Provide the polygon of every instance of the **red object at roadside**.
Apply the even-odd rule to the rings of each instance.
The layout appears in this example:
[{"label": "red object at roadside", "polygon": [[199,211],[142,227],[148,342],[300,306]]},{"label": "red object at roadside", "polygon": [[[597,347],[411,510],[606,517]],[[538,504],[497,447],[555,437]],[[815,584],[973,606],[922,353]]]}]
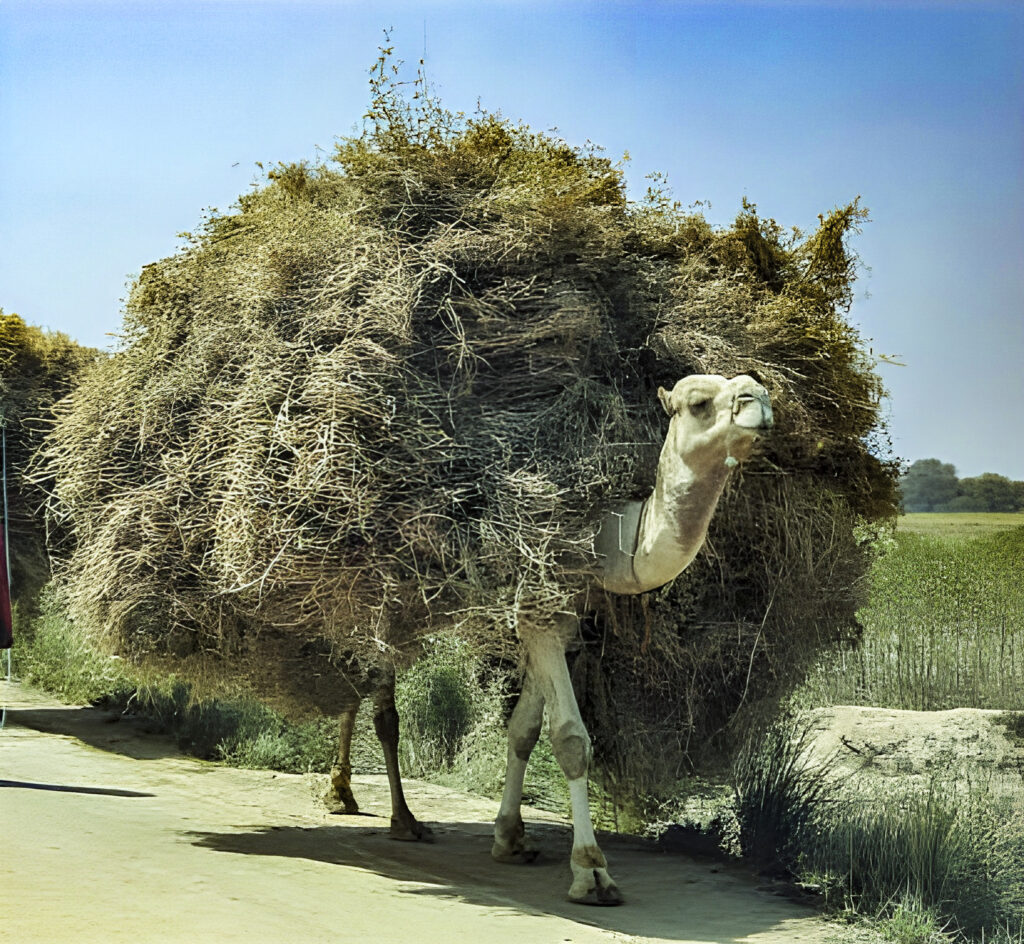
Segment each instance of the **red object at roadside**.
[{"label": "red object at roadside", "polygon": [[7,547],[4,538],[4,529],[0,527],[0,649],[6,649],[11,647],[13,643],[13,622],[8,572]]}]

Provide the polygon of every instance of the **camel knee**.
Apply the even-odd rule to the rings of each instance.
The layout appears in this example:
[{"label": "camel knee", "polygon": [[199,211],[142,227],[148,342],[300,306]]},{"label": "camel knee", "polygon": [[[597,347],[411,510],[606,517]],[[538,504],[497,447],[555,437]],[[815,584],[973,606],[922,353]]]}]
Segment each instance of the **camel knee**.
[{"label": "camel knee", "polygon": [[510,726],[509,731],[509,747],[516,757],[525,762],[528,760],[539,738],[541,727],[538,723],[521,728]]},{"label": "camel knee", "polygon": [[556,758],[567,779],[574,780],[587,775],[592,752],[590,736],[579,721],[568,721],[551,731],[552,748]]},{"label": "camel knee", "polygon": [[397,744],[399,736],[399,719],[397,711],[393,704],[379,709],[374,716],[374,726],[377,737],[383,744]]}]

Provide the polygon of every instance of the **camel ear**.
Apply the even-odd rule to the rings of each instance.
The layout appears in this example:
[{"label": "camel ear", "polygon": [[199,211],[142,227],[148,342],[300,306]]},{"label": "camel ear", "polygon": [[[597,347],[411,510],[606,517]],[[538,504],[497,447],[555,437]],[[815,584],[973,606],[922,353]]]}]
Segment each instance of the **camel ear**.
[{"label": "camel ear", "polygon": [[662,387],[658,387],[658,395],[665,411],[669,416],[673,416],[675,412],[674,408],[671,402],[670,392]]}]

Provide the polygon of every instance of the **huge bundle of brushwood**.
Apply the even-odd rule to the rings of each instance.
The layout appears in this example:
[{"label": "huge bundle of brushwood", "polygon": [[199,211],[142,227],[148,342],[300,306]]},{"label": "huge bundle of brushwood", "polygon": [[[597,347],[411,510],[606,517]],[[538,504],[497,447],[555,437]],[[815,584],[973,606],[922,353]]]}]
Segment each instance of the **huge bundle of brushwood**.
[{"label": "huge bundle of brushwood", "polygon": [[[515,655],[517,631],[581,607],[589,614],[576,673],[602,679],[586,702],[600,748],[625,771],[639,757],[633,747],[671,729],[681,754],[777,683],[788,655],[850,630],[863,560],[853,538],[853,523],[893,513],[893,469],[871,455],[882,391],[855,331],[845,320],[856,263],[844,240],[863,215],[856,203],[829,213],[813,235],[788,234],[745,204],[733,227],[718,230],[656,191],[637,204],[626,199],[621,169],[601,155],[490,115],[452,116],[421,91],[409,102],[382,62],[364,134],[340,141],[329,165],[279,165],[228,214],[211,214],[178,254],[143,268],[127,300],[123,348],[96,368],[66,404],[39,461],[57,479],[50,512],[65,534],[63,578],[76,618],[135,661],[166,663],[204,688],[241,681],[284,708],[331,710],[369,663],[410,660],[428,634],[450,630],[498,657]],[[723,502],[706,553],[685,580],[640,602],[609,606],[586,578],[596,521],[610,500],[641,497],[649,490],[667,422],[655,391],[692,372],[734,374],[754,371],[774,395],[778,429],[763,455],[750,462]]]},{"label": "huge bundle of brushwood", "polygon": [[49,577],[49,565],[46,550],[45,524],[40,510],[46,496],[46,480],[33,487],[26,475],[30,458],[47,433],[52,405],[68,393],[82,370],[99,356],[97,351],[79,345],[61,333],[46,331],[28,324],[17,313],[6,314],[0,308],[0,424],[4,429],[6,505],[12,585],[15,599],[30,610],[36,594]]}]

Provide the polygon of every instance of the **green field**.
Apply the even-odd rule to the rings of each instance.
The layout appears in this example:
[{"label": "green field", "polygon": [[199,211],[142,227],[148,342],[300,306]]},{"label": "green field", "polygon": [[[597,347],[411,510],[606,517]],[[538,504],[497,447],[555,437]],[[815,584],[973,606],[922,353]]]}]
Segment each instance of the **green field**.
[{"label": "green field", "polygon": [[[856,648],[842,647],[825,655],[804,686],[804,696],[810,705],[850,704],[897,709],[932,710],[966,707],[1024,711],[1024,582],[1021,578],[1024,561],[1024,515],[920,514],[903,518],[895,539],[873,563],[864,607],[857,613],[863,632]],[[932,530],[924,531],[917,525],[923,518]]]},{"label": "green field", "polygon": [[1024,513],[913,513],[899,516],[896,529],[901,533],[911,533],[935,537],[970,538],[1024,526]]}]

